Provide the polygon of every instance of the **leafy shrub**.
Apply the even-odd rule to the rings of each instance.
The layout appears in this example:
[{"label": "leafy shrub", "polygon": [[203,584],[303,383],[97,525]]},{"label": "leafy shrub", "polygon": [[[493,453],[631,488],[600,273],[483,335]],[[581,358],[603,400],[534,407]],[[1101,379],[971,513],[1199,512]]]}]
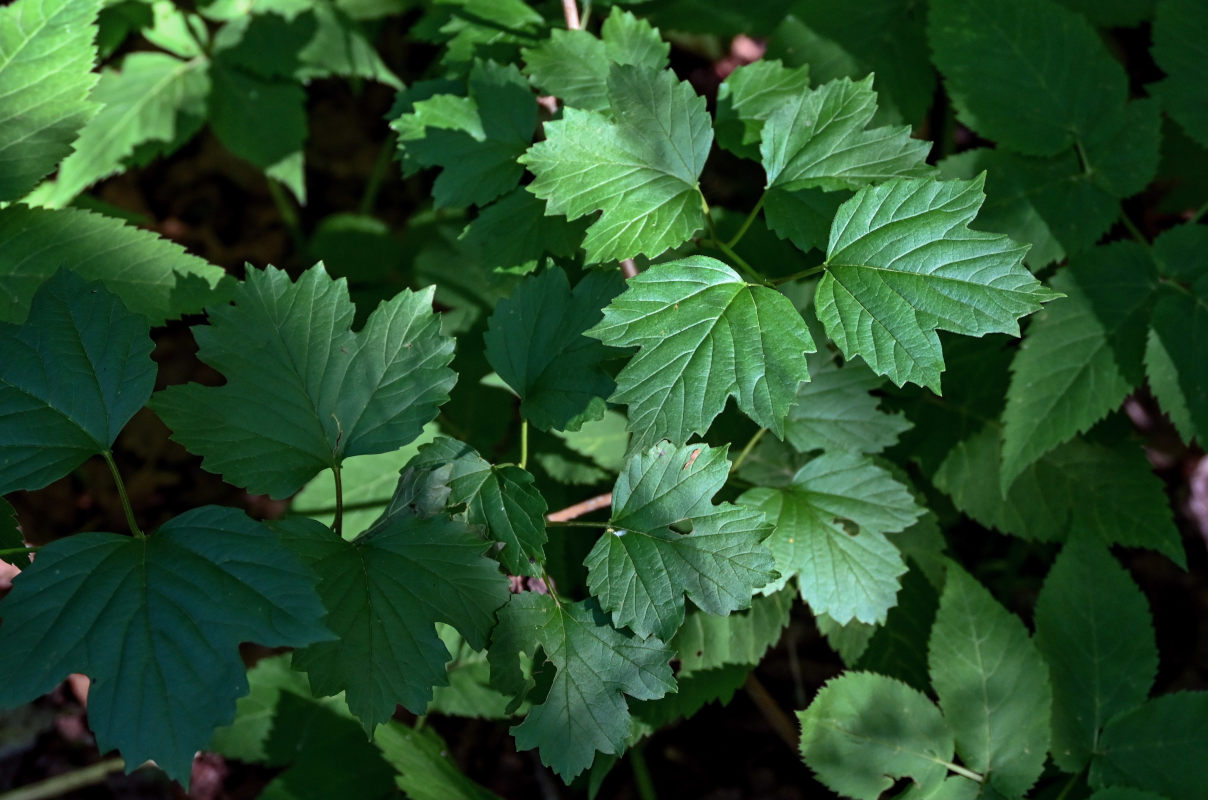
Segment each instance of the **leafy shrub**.
[{"label": "leafy shrub", "polygon": [[[83,532],[27,548],[9,506],[0,517],[0,555],[23,569],[0,608],[0,707],[30,702],[75,671],[90,676],[89,719],[99,745],[187,784],[197,749],[284,768],[268,791],[290,796],[374,795],[486,796],[450,762],[432,729],[404,724],[395,710],[509,720],[516,747],[594,792],[615,761],[661,727],[732,695],[780,637],[798,596],[850,670],[827,683],[800,713],[800,754],[822,783],[846,797],[1011,798],[1077,791],[1104,800],[1202,797],[1208,693],[1152,694],[1159,658],[1147,599],[1110,548],[1146,548],[1187,566],[1168,499],[1120,409],[1145,386],[1188,444],[1208,428],[1204,185],[1184,176],[1204,163],[1207,7],[1193,0],[1095,4],[1065,0],[963,0],[769,3],[765,9],[678,0],[590,5],[586,21],[557,4],[439,0],[416,9],[388,0],[209,0],[189,9],[166,0],[15,0],[0,20],[0,493],[40,489],[101,455],[119,487],[130,531]],[[306,249],[366,248],[405,267],[342,257],[340,272],[249,267],[242,281],[125,221],[81,193],[101,180],[176,151],[206,126],[231,153],[263,171],[284,210],[306,202],[307,84],[331,75],[399,90],[388,120],[403,173],[430,189],[432,209],[409,220],[407,247],[367,213],[325,220]],[[293,504],[286,517],[264,521],[216,504],[186,510],[151,533],[139,529],[112,452],[123,427],[146,405],[226,483]],[[973,522],[1011,536],[1048,570],[1028,626],[991,593],[977,563],[948,553]],[[670,30],[672,42],[709,47],[742,32],[766,37],[767,55],[724,74],[712,103],[673,69]],[[192,329],[199,358],[225,380],[155,388],[151,328],[205,310]],[[375,48],[373,32],[399,15],[436,53],[421,79],[405,87]],[[1106,26],[1152,29],[1155,83],[1138,87],[1107,45]],[[1135,198],[1199,210],[1137,227]],[[244,668],[240,642],[293,649]]]}]

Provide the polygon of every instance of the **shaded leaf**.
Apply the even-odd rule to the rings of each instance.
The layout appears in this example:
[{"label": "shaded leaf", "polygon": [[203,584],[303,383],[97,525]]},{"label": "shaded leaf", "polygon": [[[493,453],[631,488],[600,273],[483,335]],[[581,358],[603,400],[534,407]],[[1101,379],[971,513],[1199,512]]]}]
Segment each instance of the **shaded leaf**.
[{"label": "shaded leaf", "polygon": [[695,610],[687,614],[684,624],[669,643],[679,656],[681,666],[676,678],[681,681],[688,676],[735,664],[753,667],[761,662],[768,649],[776,645],[789,622],[795,594],[787,589],[764,596],[753,597],[749,610],[734,612],[722,618]]},{"label": "shaded leaf", "polygon": [[811,381],[798,385],[797,404],[790,409],[785,431],[787,440],[800,452],[847,449],[865,453],[877,453],[895,444],[900,434],[912,426],[903,414],[890,414],[879,409],[879,398],[869,393],[884,384],[884,379],[874,374],[862,364],[852,361],[839,368],[831,362],[812,372]]},{"label": "shaded leaf", "polygon": [[1176,692],[1152,699],[1135,709],[1117,716],[1108,722],[1101,737],[1095,758],[1092,762],[1089,781],[1092,786],[1119,785],[1147,789],[1176,800],[1193,800],[1203,793],[1203,755],[1208,749],[1208,731],[1202,723],[1208,713],[1208,692]]},{"label": "shaded leaf", "polygon": [[397,772],[396,783],[411,800],[490,800],[498,796],[468,778],[449,756],[449,747],[432,728],[419,730],[392,720],[375,735],[374,744]]},{"label": "shaded leaf", "polygon": [[1208,146],[1208,106],[1204,103],[1203,87],[1208,80],[1208,65],[1204,60],[1203,43],[1208,35],[1208,8],[1196,0],[1158,0],[1154,22],[1152,56],[1167,77],[1154,88],[1164,109],[1180,124],[1187,134],[1204,146]]}]

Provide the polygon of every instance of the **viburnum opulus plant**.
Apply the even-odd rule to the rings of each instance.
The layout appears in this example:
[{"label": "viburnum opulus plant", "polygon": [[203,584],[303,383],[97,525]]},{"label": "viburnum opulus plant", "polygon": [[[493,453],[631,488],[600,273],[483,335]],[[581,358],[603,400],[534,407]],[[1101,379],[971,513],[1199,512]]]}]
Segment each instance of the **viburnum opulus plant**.
[{"label": "viburnum opulus plant", "polygon": [[[735,693],[799,607],[849,666],[799,710],[801,757],[823,784],[851,798],[1087,797],[1116,800],[1203,798],[1208,693],[1151,695],[1159,659],[1147,600],[1111,548],[1146,548],[1186,566],[1169,501],[1120,411],[1128,395],[1146,386],[1188,443],[1208,428],[1208,249],[1201,182],[1183,207],[1200,209],[1146,237],[1121,202],[1154,188],[1161,149],[1200,154],[1208,142],[1208,6],[1198,0],[1088,4],[1080,0],[780,1],[758,8],[690,0],[587,4],[436,0],[417,10],[390,0],[16,0],[0,13],[0,493],[39,490],[99,455],[113,472],[130,530],[71,534],[29,548],[9,507],[0,514],[0,555],[22,570],[0,605],[0,708],[33,701],[73,672],[89,676],[88,717],[99,746],[186,784],[198,749],[286,768],[268,789],[282,796],[473,796],[490,794],[451,766],[439,736],[395,711],[506,719],[516,746],[594,793],[614,763],[659,728]],[[262,170],[283,208],[306,201],[306,96],[311,80],[334,75],[399,89],[388,120],[403,173],[431,190],[431,209],[412,215],[398,286],[363,264],[350,275],[249,266],[242,281],[83,200],[93,183],[175,151],[206,126],[231,153]],[[293,503],[286,517],[259,521],[238,508],[204,504],[143,532],[112,453],[124,426],[146,405],[203,466],[237,488]],[[990,528],[1013,536],[1048,572],[1025,624],[950,546]],[[726,41],[739,32],[765,36],[766,57],[729,70],[711,103],[672,66],[672,42]],[[156,388],[151,329],[202,309],[191,330],[199,358],[223,380]],[[372,31],[405,10],[411,37],[437,45],[425,73],[405,87],[374,47]],[[1153,83],[1132,82],[1095,26],[1152,30]],[[323,222],[307,251],[347,231],[398,247],[381,222],[365,214]],[[291,649],[245,667],[240,642]]]}]

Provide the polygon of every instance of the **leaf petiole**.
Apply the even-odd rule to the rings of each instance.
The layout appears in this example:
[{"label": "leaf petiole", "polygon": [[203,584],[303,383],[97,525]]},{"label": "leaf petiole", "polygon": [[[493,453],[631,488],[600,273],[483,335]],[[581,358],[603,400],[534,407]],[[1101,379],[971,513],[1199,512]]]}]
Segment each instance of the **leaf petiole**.
[{"label": "leaf petiole", "polygon": [[518,466],[521,470],[526,469],[528,456],[529,426],[527,420],[523,420],[521,428],[521,457]]},{"label": "leaf petiole", "polygon": [[778,286],[815,275],[825,271],[825,263],[793,274],[776,279],[773,283]]},{"label": "leaf petiole", "polygon": [[141,530],[136,523],[131,504],[125,486],[112,455],[112,451],[106,450],[102,454],[112,474],[127,519],[128,525],[133,535],[138,538],[144,538],[145,534]]},{"label": "leaf petiole", "polygon": [[332,524],[332,529],[335,534],[342,536],[342,521],[343,511],[342,488],[341,465],[337,464],[332,466],[335,488],[335,505],[334,516]]},{"label": "leaf petiole", "polygon": [[761,195],[735,235],[726,243],[726,247],[733,248],[744,236],[762,209],[766,198],[766,189]]},{"label": "leaf petiole", "polygon": [[732,464],[730,470],[730,474],[735,474],[757,444],[767,432],[769,428],[760,428],[748,441]]}]

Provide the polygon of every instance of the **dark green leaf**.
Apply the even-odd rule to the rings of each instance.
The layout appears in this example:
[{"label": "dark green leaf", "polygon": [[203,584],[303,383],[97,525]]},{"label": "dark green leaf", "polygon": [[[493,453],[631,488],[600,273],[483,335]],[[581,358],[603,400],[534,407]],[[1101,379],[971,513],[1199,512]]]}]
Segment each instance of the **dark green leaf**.
[{"label": "dark green leaf", "polygon": [[795,594],[787,589],[753,598],[750,609],[720,617],[694,610],[688,614],[683,625],[669,644],[678,654],[681,666],[676,676],[681,680],[690,675],[736,664],[753,667],[761,662],[768,649],[776,645],[789,622]]},{"label": "dark green leaf", "polygon": [[249,490],[281,498],[291,495],[321,470],[339,465],[345,457],[391,451],[413,440],[445,400],[456,376],[446,365],[452,360],[453,340],[440,335],[440,318],[431,310],[432,288],[417,293],[406,290],[373,311],[361,332],[350,331],[354,311],[343,280],[333,282],[319,264],[293,283],[281,269],[249,270],[247,280],[235,291],[235,305],[209,309],[211,325],[194,328],[201,359],[227,377],[222,387],[176,386],[158,393],[152,405],[174,431],[174,438],[205,458],[204,467]]},{"label": "dark green leaf", "polygon": [[1208,110],[1203,99],[1203,88],[1208,79],[1208,61],[1204,58],[1203,43],[1208,35],[1208,7],[1198,0],[1158,0],[1153,28],[1153,58],[1168,77],[1154,87],[1163,107],[1183,128],[1187,134],[1204,146],[1208,146]]},{"label": "dark green leaf", "polygon": [[1092,786],[1120,785],[1148,789],[1175,800],[1195,800],[1203,794],[1204,753],[1208,751],[1208,728],[1202,723],[1208,716],[1208,692],[1176,692],[1152,699],[1134,710],[1122,714],[1109,721],[1099,741],[1089,780]]},{"label": "dark green leaf", "polygon": [[449,755],[449,747],[432,728],[420,730],[392,721],[377,732],[373,742],[398,773],[396,780],[398,786],[412,800],[497,800],[497,796],[473,781],[460,771]]},{"label": "dark green leaf", "polygon": [[237,645],[250,640],[268,646],[302,646],[331,637],[319,621],[324,614],[310,574],[268,529],[234,509],[206,506],[182,514],[145,539],[106,533],[80,533],[42,547],[33,565],[14,581],[14,589],[0,605],[0,673],[7,677],[0,689],[0,707],[9,707],[46,693],[70,673],[84,673],[94,679],[89,694],[89,723],[103,752],[116,747],[132,768],[151,758],[173,778],[187,785],[195,751],[207,745],[214,728],[232,721],[236,699],[249,688]]},{"label": "dark green leaf", "polygon": [[[26,547],[24,540],[18,525],[18,520],[14,509],[6,500],[0,499],[0,551],[9,550],[18,551]],[[15,552],[4,553],[0,552],[0,560],[21,569],[27,568],[30,563],[29,553]]]},{"label": "dark green leaf", "polygon": [[852,450],[864,453],[877,453],[896,443],[899,435],[912,426],[902,414],[889,414],[879,409],[879,399],[869,393],[882,385],[885,381],[858,362],[850,362],[838,368],[832,362],[812,371],[812,381],[798,385],[797,404],[790,409],[786,429],[786,439],[799,451],[805,453],[817,450]]},{"label": "dark green leaf", "polygon": [[573,223],[560,216],[546,216],[544,203],[522,188],[518,187],[481,210],[478,216],[466,226],[460,238],[465,245],[482,263],[492,265],[498,270],[526,273],[534,270],[540,258],[546,254],[568,258],[575,255],[587,224],[583,221]]},{"label": "dark green leaf", "polygon": [[33,300],[29,317],[21,326],[0,322],[0,436],[0,495],[19,489],[38,489],[70,472],[91,456],[108,451],[127,422],[146,403],[154,386],[156,367],[150,357],[153,346],[146,320],[128,310],[117,297],[100,285],[87,283],[65,268],[40,287]]}]

